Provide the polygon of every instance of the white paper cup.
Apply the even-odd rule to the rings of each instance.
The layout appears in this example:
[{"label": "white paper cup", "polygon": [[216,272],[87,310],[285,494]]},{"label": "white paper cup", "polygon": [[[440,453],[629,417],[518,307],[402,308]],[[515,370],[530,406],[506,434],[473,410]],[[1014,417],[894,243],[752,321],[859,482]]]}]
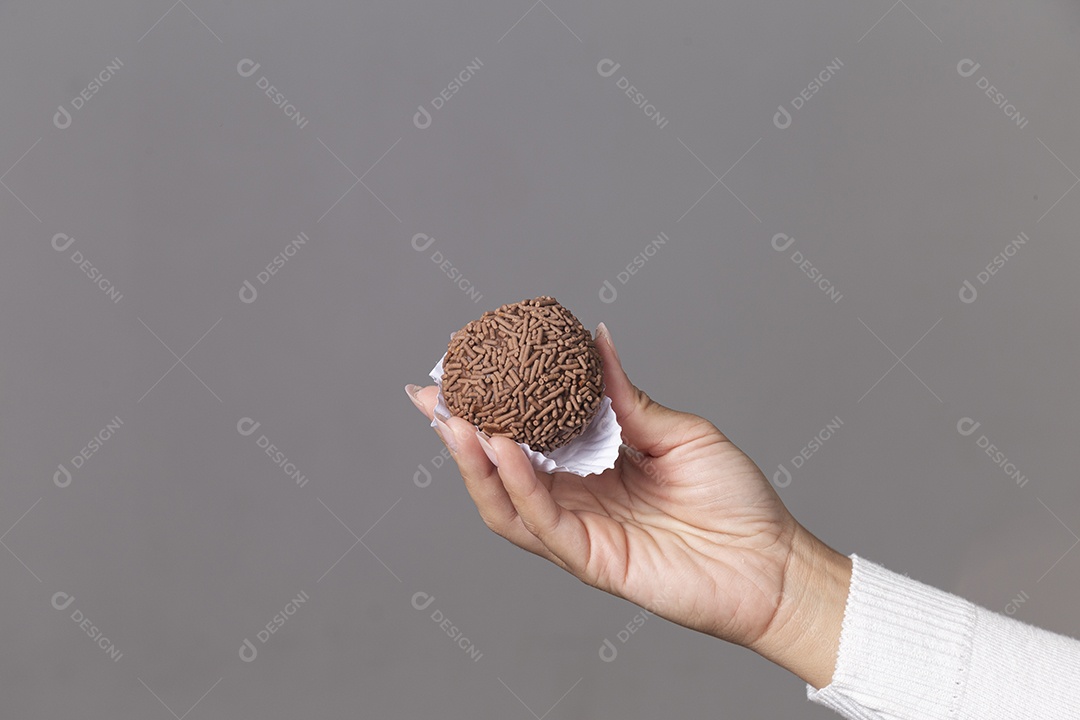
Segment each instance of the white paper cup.
[{"label": "white paper cup", "polygon": [[[600,473],[607,469],[613,468],[621,445],[621,428],[611,407],[611,399],[605,393],[598,412],[584,432],[566,445],[546,453],[537,452],[524,443],[517,443],[524,451],[535,469],[544,472],[567,472],[581,476]],[[442,382],[444,354],[429,374],[440,388],[434,413],[444,420],[452,416],[442,393]],[[434,419],[430,425],[435,426]]]}]

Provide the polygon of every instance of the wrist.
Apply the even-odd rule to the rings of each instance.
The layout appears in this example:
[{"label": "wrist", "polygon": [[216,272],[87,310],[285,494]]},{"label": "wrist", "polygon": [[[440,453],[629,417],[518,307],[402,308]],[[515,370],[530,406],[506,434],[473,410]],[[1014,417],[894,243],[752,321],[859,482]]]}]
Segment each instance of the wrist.
[{"label": "wrist", "polygon": [[851,560],[829,547],[801,526],[797,525],[784,575],[783,588],[775,613],[764,633],[748,647],[773,662],[787,669],[817,689],[830,684],[835,666],[851,577]]}]

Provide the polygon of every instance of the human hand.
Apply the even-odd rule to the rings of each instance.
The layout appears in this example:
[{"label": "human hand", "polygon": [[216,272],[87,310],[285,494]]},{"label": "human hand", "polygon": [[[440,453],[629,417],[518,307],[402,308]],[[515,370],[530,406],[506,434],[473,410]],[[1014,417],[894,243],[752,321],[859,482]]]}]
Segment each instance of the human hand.
[{"label": "human hand", "polygon": [[[751,648],[822,688],[831,678],[847,589],[844,566],[850,579],[850,561],[821,543],[795,521],[758,467],[707,419],[673,410],[654,402],[628,380],[604,324],[595,333],[603,364],[606,391],[622,429],[623,446],[614,468],[585,478],[569,473],[535,472],[524,452],[509,438],[484,436],[463,418],[437,418],[436,428],[457,463],[468,490],[488,528],[514,543],[551,561],[588,584],[624,598],[674,622]],[[431,420],[439,388],[407,386],[411,400]]]}]

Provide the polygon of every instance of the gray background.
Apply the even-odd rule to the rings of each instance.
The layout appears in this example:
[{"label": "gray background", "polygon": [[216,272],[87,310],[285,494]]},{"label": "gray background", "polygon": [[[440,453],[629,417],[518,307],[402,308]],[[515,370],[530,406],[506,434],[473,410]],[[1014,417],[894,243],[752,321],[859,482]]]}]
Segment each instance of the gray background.
[{"label": "gray background", "polygon": [[[574,717],[830,718],[805,700],[803,683],[752,654],[652,617],[624,644],[616,636],[638,611],[490,534],[401,385],[425,381],[449,334],[490,307],[552,293],[590,326],[607,321],[632,379],[662,403],[710,417],[772,476],[837,415],[844,424],[779,492],[799,519],[831,544],[1057,632],[1078,633],[1080,499],[1074,460],[1078,414],[1076,192],[1080,168],[1078,11],[1072,3],[759,3],[386,2],[379,3],[99,2],[0,5],[0,123],[2,479],[0,490],[0,715],[13,718]],[[116,415],[124,424],[61,488],[52,478]],[[483,64],[422,130],[412,118],[476,58]],[[843,64],[782,130],[772,118],[836,58]],[[52,118],[116,58],[124,63],[61,130]],[[256,445],[264,434],[309,478],[300,488]],[[1020,487],[977,446],[985,434],[1029,480]],[[789,257],[796,249],[843,294],[834,304]],[[265,644],[255,635],[301,591],[310,597]],[[310,238],[265,285],[256,277],[301,231]],[[1030,238],[985,285],[976,276],[1022,231]],[[625,76],[669,122],[661,129],[617,87]],[[309,122],[300,128],[257,87],[265,76]],[[985,76],[1029,122],[1021,129],[977,86]],[[123,294],[115,303],[70,258],[76,249]],[[430,617],[438,609],[483,653],[476,662]],[[114,662],[70,616],[78,609],[123,655]],[[670,238],[623,284],[617,276],[662,231]],[[430,257],[437,250],[483,295],[476,303]],[[609,664],[597,652],[606,638],[620,650]],[[245,638],[259,649],[252,663],[238,657]],[[58,232],[76,239],[64,253],[50,244]],[[965,416],[982,424],[970,437],[956,430]],[[965,279],[979,291],[973,304],[958,297]],[[237,432],[243,417],[262,423],[251,437]],[[784,253],[770,243],[779,232],[796,239]],[[418,232],[436,239],[423,253],[411,245]],[[245,280],[259,290],[255,303],[239,299]],[[410,602],[418,591],[435,597],[423,612]],[[599,298],[605,280],[619,291],[614,303]],[[237,72],[244,58],[261,64],[249,78]],[[621,64],[609,78],[596,69],[605,58]],[[63,612],[52,605],[56,592],[75,597]],[[969,78],[957,71],[965,58],[981,64]]]}]

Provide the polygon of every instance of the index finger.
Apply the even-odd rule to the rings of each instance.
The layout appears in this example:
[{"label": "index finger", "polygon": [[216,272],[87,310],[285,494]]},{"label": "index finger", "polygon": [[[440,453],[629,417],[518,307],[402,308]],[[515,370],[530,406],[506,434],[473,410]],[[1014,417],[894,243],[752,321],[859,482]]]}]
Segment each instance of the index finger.
[{"label": "index finger", "polygon": [[[486,525],[493,531],[527,550],[561,565],[557,558],[531,533],[524,526],[495,466],[488,458],[477,438],[475,428],[464,419],[451,417],[444,420],[451,435],[449,439],[456,447],[448,446],[461,474],[467,489]],[[421,388],[408,385],[407,390],[414,404],[432,421],[438,395],[438,386],[432,385]]]}]

